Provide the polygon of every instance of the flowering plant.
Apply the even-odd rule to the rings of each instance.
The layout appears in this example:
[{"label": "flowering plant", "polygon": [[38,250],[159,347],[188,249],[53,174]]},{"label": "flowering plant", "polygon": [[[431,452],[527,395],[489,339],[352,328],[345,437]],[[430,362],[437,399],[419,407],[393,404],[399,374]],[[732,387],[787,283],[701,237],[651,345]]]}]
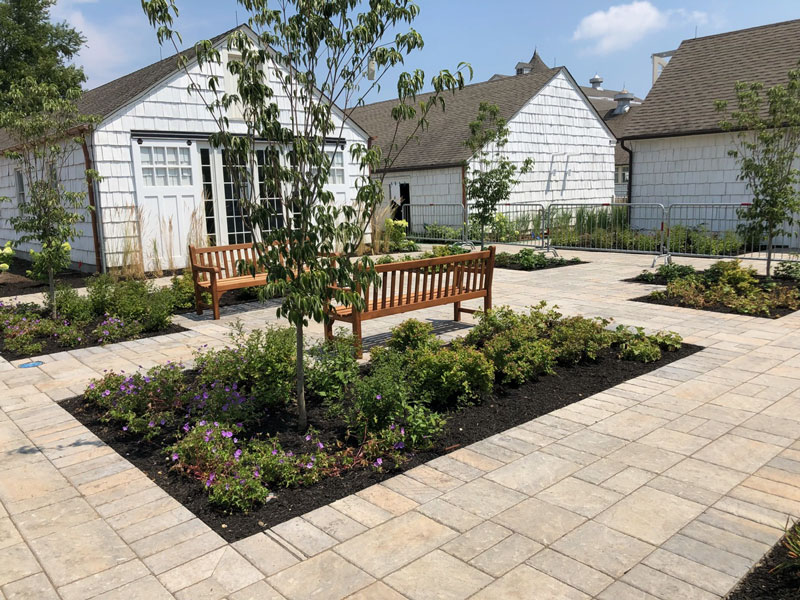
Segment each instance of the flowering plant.
[{"label": "flowering plant", "polygon": [[15,253],[11,241],[7,241],[0,251],[0,272],[4,272],[9,270],[11,266]]},{"label": "flowering plant", "polygon": [[141,331],[141,326],[139,322],[134,320],[126,321],[120,318],[111,316],[106,312],[104,320],[91,332],[100,344],[104,345],[133,338],[137,336]]}]

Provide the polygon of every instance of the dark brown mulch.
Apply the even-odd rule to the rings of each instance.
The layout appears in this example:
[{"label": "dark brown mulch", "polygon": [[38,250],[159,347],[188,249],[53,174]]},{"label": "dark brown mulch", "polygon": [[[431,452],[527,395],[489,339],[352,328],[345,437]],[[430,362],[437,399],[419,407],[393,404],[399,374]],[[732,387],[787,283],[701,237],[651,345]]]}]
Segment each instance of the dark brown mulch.
[{"label": "dark brown mulch", "polygon": [[[94,320],[84,327],[82,336],[85,342],[75,346],[66,347],[58,344],[55,338],[42,338],[43,346],[42,350],[35,353],[35,355],[42,355],[97,346],[99,345],[91,332],[105,319],[101,317]],[[142,333],[136,336],[123,341],[128,341],[186,331],[188,329],[172,323],[168,328],[156,331]],[[8,350],[4,347],[2,337],[0,337],[0,356],[6,360],[11,361],[32,356],[31,354],[21,354]]]},{"label": "dark brown mulch", "polygon": [[783,538],[770,551],[736,586],[725,599],[728,600],[800,600],[800,569],[784,569],[774,572],[769,572],[786,559],[788,551],[783,544]]},{"label": "dark brown mulch", "polygon": [[518,264],[499,265],[495,264],[495,268],[529,272],[533,272],[551,269],[583,264],[589,264],[588,261],[581,261],[568,261],[564,263],[556,264],[558,263],[548,263],[546,266],[534,269],[527,269],[522,267]]},{"label": "dark brown mulch", "polygon": [[687,306],[676,299],[663,299],[653,298],[649,296],[643,296],[630,299],[633,301],[651,304],[689,308],[696,310],[715,312],[729,314],[738,314],[744,316],[751,316],[759,318],[772,319],[778,319],[796,311],[788,308],[777,308],[772,310],[771,316],[757,315],[748,315],[736,311],[725,305],[720,303],[698,307]]},{"label": "dark brown mulch", "polygon": [[[65,400],[61,405],[105,442],[143,471],[154,481],[228,541],[235,541],[342,498],[408,469],[458,448],[486,438],[692,354],[702,348],[686,344],[680,351],[665,354],[662,360],[649,364],[618,360],[612,351],[605,352],[597,362],[559,369],[558,374],[515,388],[500,388],[481,404],[450,414],[445,432],[432,451],[418,454],[397,468],[380,472],[370,469],[354,469],[339,477],[332,477],[310,487],[275,490],[277,497],[265,505],[249,513],[224,514],[209,503],[202,483],[169,470],[169,464],[163,448],[174,441],[166,436],[148,443],[122,431],[119,425],[101,422],[101,413],[93,406],[85,405],[81,396]],[[292,449],[302,444],[302,436],[297,435],[294,413],[284,411],[271,416],[261,431],[279,437],[283,449]],[[321,441],[343,439],[344,423],[328,417],[319,402],[309,399],[309,424],[318,431]]]},{"label": "dark brown mulch", "polygon": [[[48,283],[27,277],[26,273],[31,267],[31,263],[26,261],[15,258],[9,271],[0,274],[0,298],[16,296],[48,291]],[[70,270],[58,275],[57,279],[59,284],[76,288],[86,287],[86,279],[92,275],[91,273]]]}]

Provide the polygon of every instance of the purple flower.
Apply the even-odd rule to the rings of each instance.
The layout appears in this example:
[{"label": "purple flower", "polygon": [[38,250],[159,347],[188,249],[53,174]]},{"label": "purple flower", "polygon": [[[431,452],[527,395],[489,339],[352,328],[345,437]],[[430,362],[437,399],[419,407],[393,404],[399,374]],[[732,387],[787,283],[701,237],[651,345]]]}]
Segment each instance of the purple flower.
[{"label": "purple flower", "polygon": [[305,465],[306,469],[311,469],[313,468],[313,464],[314,463],[310,462]]},{"label": "purple flower", "polygon": [[124,431],[128,431],[128,426],[123,426],[122,429]]},{"label": "purple flower", "polygon": [[111,391],[107,389],[103,391],[101,395],[104,397],[106,397],[110,395],[111,393]]},{"label": "purple flower", "polygon": [[324,448],[324,444],[321,442],[317,442],[317,445],[319,449],[323,449]]},{"label": "purple flower", "polygon": [[188,422],[184,424],[183,428],[182,428],[184,432],[188,432],[190,428],[190,426]]},{"label": "purple flower", "polygon": [[376,399],[379,400],[383,399],[381,394],[377,394],[379,395],[376,395]]},{"label": "purple flower", "polygon": [[277,455],[278,452],[277,449],[273,449],[272,452],[272,456]]},{"label": "purple flower", "polygon": [[374,463],[375,468],[376,467],[381,467],[382,463],[383,463],[382,458],[378,457]]},{"label": "purple flower", "polygon": [[402,441],[398,441],[400,442],[395,443],[393,447],[394,449],[399,450],[404,448],[404,444]]},{"label": "purple flower", "polygon": [[310,441],[311,440],[311,436],[310,435],[306,435],[305,438],[306,441]]},{"label": "purple flower", "polygon": [[150,421],[148,425],[148,427],[152,428],[152,427],[156,426],[155,425],[154,421]]},{"label": "purple flower", "polygon": [[180,456],[176,453],[173,453],[171,457],[173,461],[177,461],[179,457]]},{"label": "purple flower", "polygon": [[260,477],[260,473],[257,468],[253,473],[253,477],[257,479],[258,478]]},{"label": "purple flower", "polygon": [[233,432],[231,431],[224,431],[224,429],[221,433],[222,437],[229,438],[233,437]]}]

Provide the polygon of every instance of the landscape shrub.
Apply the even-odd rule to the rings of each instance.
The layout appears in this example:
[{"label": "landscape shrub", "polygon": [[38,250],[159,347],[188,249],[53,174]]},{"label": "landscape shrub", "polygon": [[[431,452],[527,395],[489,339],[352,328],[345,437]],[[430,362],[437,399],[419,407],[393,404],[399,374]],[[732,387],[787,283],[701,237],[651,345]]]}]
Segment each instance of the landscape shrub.
[{"label": "landscape shrub", "polygon": [[85,335],[82,326],[68,322],[70,321],[63,321],[60,323],[56,323],[53,334],[53,338],[60,347],[70,348],[74,348],[83,344]]},{"label": "landscape shrub", "polygon": [[6,242],[0,251],[0,273],[8,271],[11,267],[15,256],[15,252],[11,241],[6,241]]},{"label": "landscape shrub", "polygon": [[402,421],[405,408],[411,402],[411,387],[406,377],[407,367],[406,358],[397,351],[389,350],[379,354],[371,366],[369,373],[357,380],[353,390],[352,405],[347,410],[347,417],[351,430],[356,435],[365,430],[373,432],[377,432]]},{"label": "landscape shrub", "polygon": [[109,274],[104,273],[102,274],[96,274],[87,279],[87,294],[95,315],[102,315],[106,313],[111,309],[112,303],[112,296],[114,288],[114,281]]},{"label": "landscape shrub", "polygon": [[610,346],[613,341],[613,335],[606,328],[609,323],[606,319],[598,318],[590,319],[577,316],[563,319],[552,328],[550,334],[551,345],[555,350],[558,362],[562,364],[577,364],[584,360],[596,360],[600,352]]},{"label": "landscape shrub", "polygon": [[147,332],[165,329],[171,324],[173,307],[173,295],[170,288],[156,288],[149,282],[134,280],[127,280],[114,283],[111,293],[110,306],[108,312],[112,315],[128,321],[137,321],[141,324],[143,331]]},{"label": "landscape shrub", "polygon": [[424,225],[424,238],[431,240],[457,240],[462,239],[462,234],[460,230],[449,226],[440,225],[435,223],[433,224],[428,224]]},{"label": "landscape shrub", "polygon": [[661,331],[651,335],[646,334],[642,327],[631,328],[619,325],[614,332],[615,343],[619,349],[619,357],[625,360],[632,360],[647,363],[659,360],[662,356],[662,350],[673,352],[678,350],[682,345],[682,338],[678,333]]},{"label": "landscape shrub", "polygon": [[85,400],[96,405],[105,411],[105,419],[123,423],[122,430],[139,434],[148,439],[156,436],[165,428],[175,428],[189,401],[186,377],[181,365],[176,363],[169,364],[130,374],[118,373],[109,373],[99,379],[92,380],[84,393]]},{"label": "landscape shrub", "polygon": [[777,279],[783,279],[787,280],[800,281],[800,262],[792,261],[782,261],[773,269],[773,276]]},{"label": "landscape shrub", "polygon": [[620,344],[620,351],[619,355],[621,359],[636,361],[646,363],[654,362],[661,359],[662,355],[661,351],[658,345],[645,336],[644,338],[633,338]]},{"label": "landscape shrub", "polygon": [[309,354],[310,359],[306,366],[306,384],[309,391],[315,396],[330,404],[340,404],[359,377],[359,366],[355,354],[355,342],[353,337],[337,335],[332,340],[324,342],[310,349]]},{"label": "landscape shrub", "polygon": [[229,348],[204,350],[196,353],[195,360],[199,383],[209,385],[221,382],[241,382],[242,392],[252,397],[255,404],[263,410],[273,406],[283,406],[291,400],[295,382],[295,331],[291,328],[272,328],[254,331],[248,335],[240,328],[234,331],[232,338],[233,345]]},{"label": "landscape shrub", "polygon": [[384,227],[385,234],[388,239],[389,245],[388,252],[410,252],[419,250],[415,241],[407,239],[406,234],[408,227],[408,222],[401,219],[396,220],[386,219]]},{"label": "landscape shrub", "polygon": [[415,351],[423,348],[438,347],[439,343],[438,339],[434,336],[432,324],[420,321],[412,318],[405,321],[391,330],[391,335],[386,345],[393,350],[400,352]]},{"label": "landscape shrub", "polygon": [[[190,269],[186,269],[180,276],[174,276],[171,280],[171,286],[174,308],[181,309],[190,309],[195,307],[194,281],[192,277],[192,273]],[[203,292],[202,295],[203,302],[207,305],[211,305],[211,296],[209,292]]]},{"label": "landscape shrub", "polygon": [[556,361],[556,353],[548,340],[531,337],[525,332],[510,330],[499,334],[485,344],[483,351],[487,357],[492,363],[502,382],[520,385],[528,381],[533,381],[542,375],[553,374]]},{"label": "landscape shrub", "polygon": [[465,337],[465,341],[469,344],[480,348],[491,339],[502,332],[515,328],[522,322],[523,315],[516,312],[508,306],[501,306],[485,311],[478,311],[475,315],[479,322],[469,331]]},{"label": "landscape shrub", "polygon": [[[56,290],[55,297],[57,312],[60,317],[74,323],[87,323],[93,319],[95,315],[93,310],[91,301],[86,297],[80,295],[77,290],[69,286],[63,286]],[[49,313],[52,309],[49,300],[49,296],[45,297],[45,308]]]},{"label": "landscape shrub", "polygon": [[126,320],[106,314],[103,320],[92,330],[92,335],[95,340],[102,345],[124,341],[133,338],[140,334],[143,329],[141,323],[135,320]]},{"label": "landscape shrub", "polygon": [[480,351],[459,343],[454,343],[450,348],[435,349],[430,347],[420,352],[414,357],[412,370],[413,382],[418,399],[438,409],[446,409],[470,404],[479,400],[491,390],[495,378],[494,367]]}]

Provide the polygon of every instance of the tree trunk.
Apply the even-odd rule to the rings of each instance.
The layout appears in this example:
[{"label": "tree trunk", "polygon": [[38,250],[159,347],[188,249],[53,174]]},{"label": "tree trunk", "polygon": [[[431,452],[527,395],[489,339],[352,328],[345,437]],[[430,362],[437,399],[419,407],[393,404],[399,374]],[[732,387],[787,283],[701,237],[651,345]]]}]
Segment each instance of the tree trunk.
[{"label": "tree trunk", "polygon": [[485,230],[485,226],[482,222],[481,224],[481,228],[480,239],[481,250],[485,250],[485,242],[484,244],[485,239],[485,235],[484,230]]},{"label": "tree trunk", "polygon": [[298,418],[298,429],[303,433],[307,428],[307,417],[305,400],[304,377],[304,364],[303,359],[304,355],[303,332],[303,327],[301,323],[296,326],[296,364],[297,386],[296,390],[297,396]]},{"label": "tree trunk", "polygon": [[48,277],[49,295],[51,307],[52,315],[53,320],[57,318],[57,311],[55,295],[55,283],[54,272],[52,268],[48,268]]},{"label": "tree trunk", "polygon": [[767,277],[770,277],[771,273],[772,253],[774,233],[774,229],[770,228],[768,233],[767,250],[767,258],[766,271]]}]

